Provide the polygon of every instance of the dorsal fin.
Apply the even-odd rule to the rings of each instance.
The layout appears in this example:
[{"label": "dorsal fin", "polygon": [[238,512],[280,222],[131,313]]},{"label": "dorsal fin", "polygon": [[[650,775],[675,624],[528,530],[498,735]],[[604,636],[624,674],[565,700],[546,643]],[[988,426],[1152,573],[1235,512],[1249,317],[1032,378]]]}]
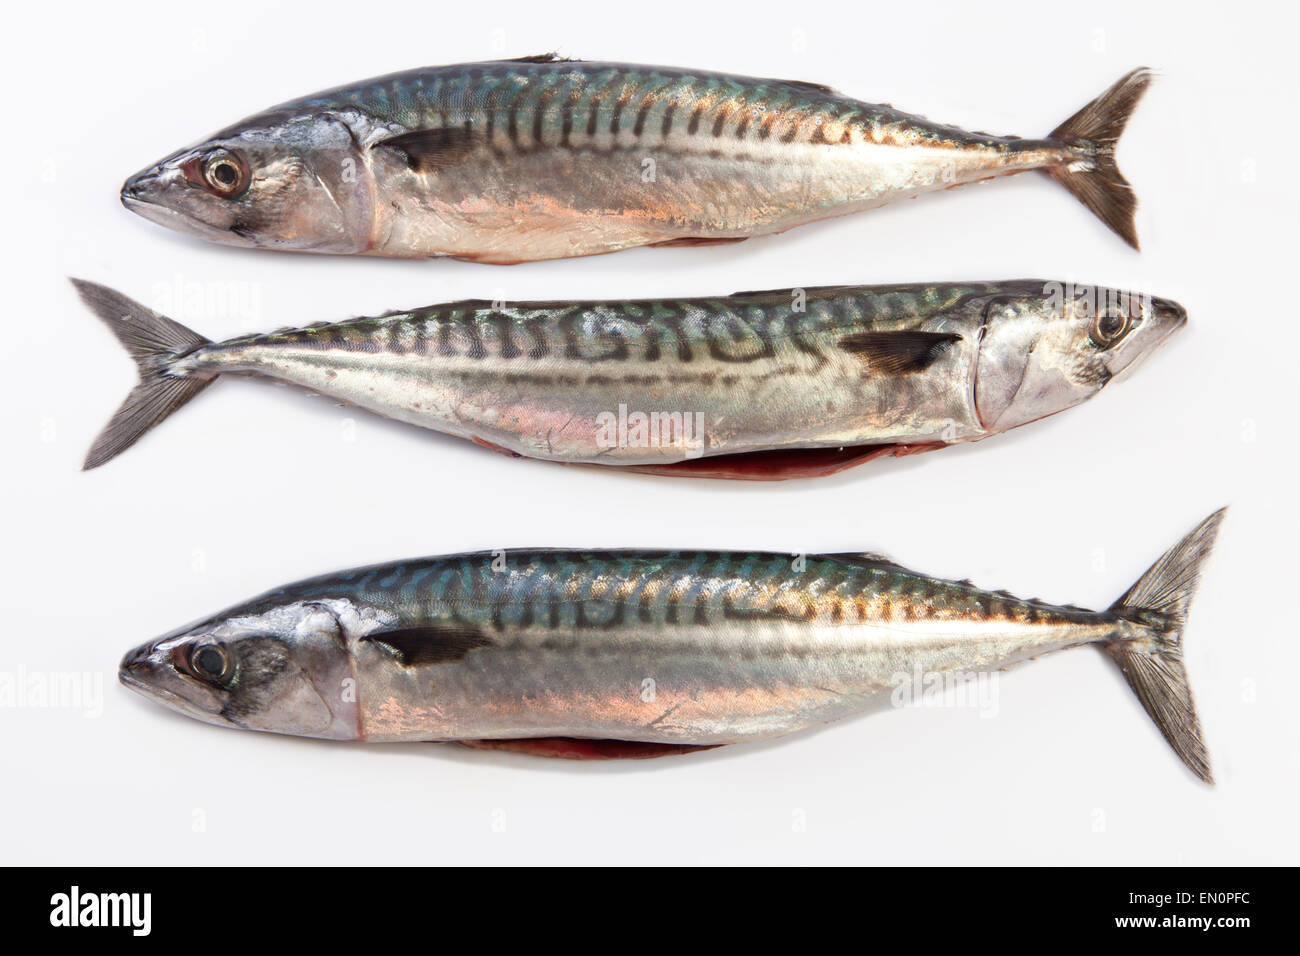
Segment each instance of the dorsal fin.
[{"label": "dorsal fin", "polygon": [[459,311],[476,311],[493,310],[495,306],[503,305],[507,307],[520,307],[528,304],[519,302],[495,302],[484,299],[460,299],[438,305],[438,310]]},{"label": "dorsal fin", "polygon": [[575,59],[561,56],[555,51],[545,53],[518,57],[507,58],[499,62],[537,63],[582,62]]},{"label": "dorsal fin", "polygon": [[495,645],[495,641],[481,629],[471,625],[440,622],[409,627],[399,627],[366,635],[363,639],[384,649],[403,667],[454,662],[463,659],[471,650]]},{"label": "dorsal fin", "polygon": [[821,555],[823,557],[843,563],[869,567],[879,567],[907,571],[907,568],[885,555],[873,552],[844,552]]},{"label": "dorsal fin", "polygon": [[838,95],[838,91],[826,85],[798,80],[788,80],[786,81],[781,81],[783,85],[800,89],[812,93],[816,93],[828,95]]},{"label": "dorsal fin", "polygon": [[431,129],[414,130],[377,142],[375,146],[394,150],[404,154],[411,168],[422,172],[450,167],[464,160],[475,147],[480,137],[474,131],[461,127],[440,127]]},{"label": "dorsal fin", "polygon": [[838,339],[838,346],[862,360],[872,372],[888,375],[904,375],[922,371],[927,368],[946,350],[961,338],[959,334],[911,330],[892,331],[865,331],[850,333]]},{"label": "dorsal fin", "polygon": [[754,298],[765,299],[775,297],[790,301],[794,292],[800,291],[809,299],[821,299],[832,298],[841,294],[859,292],[863,287],[848,285],[829,285],[825,286],[793,287],[757,290],[744,290],[735,292],[724,298],[731,300],[742,298]]}]

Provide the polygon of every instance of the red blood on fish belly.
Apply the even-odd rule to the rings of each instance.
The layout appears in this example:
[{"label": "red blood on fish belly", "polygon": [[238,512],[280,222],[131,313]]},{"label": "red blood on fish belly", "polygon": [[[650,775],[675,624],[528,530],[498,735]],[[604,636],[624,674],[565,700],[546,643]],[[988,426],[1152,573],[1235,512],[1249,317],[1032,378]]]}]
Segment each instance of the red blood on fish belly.
[{"label": "red blood on fish belly", "polygon": [[457,741],[462,745],[473,749],[506,751],[553,758],[578,760],[647,759],[712,749],[718,745],[693,745],[615,740],[546,737],[538,738]]},{"label": "red blood on fish belly", "polygon": [[[679,477],[764,481],[774,481],[828,476],[884,456],[903,457],[945,447],[946,442],[923,442],[910,444],[885,444],[829,448],[785,449],[710,456],[662,464],[622,465],[600,466],[618,468],[631,472]],[[510,457],[527,457],[476,437],[474,443]]]},{"label": "red blood on fish belly", "polygon": [[829,476],[880,457],[901,457],[945,447],[943,441],[911,444],[889,444],[835,448],[778,450],[705,457],[660,465],[641,465],[625,466],[628,471],[682,477],[707,478],[761,481],[772,481]]}]

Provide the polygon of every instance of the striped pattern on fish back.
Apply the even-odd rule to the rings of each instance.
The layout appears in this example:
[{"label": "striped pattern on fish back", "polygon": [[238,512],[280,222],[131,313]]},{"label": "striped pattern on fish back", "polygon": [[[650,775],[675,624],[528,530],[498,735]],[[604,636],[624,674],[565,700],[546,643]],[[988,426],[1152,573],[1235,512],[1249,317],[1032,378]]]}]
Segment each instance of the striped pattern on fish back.
[{"label": "striped pattern on fish back", "polygon": [[1015,138],[973,134],[882,106],[863,103],[816,84],[723,75],[672,68],[588,62],[530,62],[500,61],[422,69],[399,73],[295,101],[291,106],[318,108],[356,108],[385,123],[411,130],[453,127],[474,128],[496,152],[553,149],[680,148],[684,150],[734,152],[736,145],[755,147],[771,144],[843,145],[847,144],[1005,146]]},{"label": "striped pattern on fish back", "polygon": [[1020,624],[1088,624],[1099,620],[1095,612],[1053,605],[911,572],[877,556],[848,554],[801,556],[758,552],[521,550],[508,552],[479,552],[370,567],[291,585],[263,596],[266,608],[290,600],[348,599],[357,604],[396,611],[407,626],[424,621],[450,622],[496,632],[540,628],[565,632],[686,626],[724,627],[746,622],[809,625],[943,621],[1001,621]]},{"label": "striped pattern on fish back", "polygon": [[[715,298],[565,303],[491,303],[475,299],[409,311],[242,337],[219,344],[217,350],[254,345],[506,362],[597,365],[710,362],[740,365],[797,353],[820,366],[841,335],[857,331],[914,328],[921,325],[942,332],[944,314],[956,315],[963,300],[990,292],[994,285],[931,285],[927,286],[833,287],[751,293]],[[801,291],[804,297],[801,310],[794,305]]]}]

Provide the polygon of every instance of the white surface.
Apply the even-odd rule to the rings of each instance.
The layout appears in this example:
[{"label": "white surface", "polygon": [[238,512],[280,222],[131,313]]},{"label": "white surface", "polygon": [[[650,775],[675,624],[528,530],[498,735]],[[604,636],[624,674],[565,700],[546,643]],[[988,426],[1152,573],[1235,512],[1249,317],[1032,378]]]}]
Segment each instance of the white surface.
[{"label": "white surface", "polygon": [[[0,746],[6,758],[0,860],[49,863],[452,862],[1299,863],[1297,823],[1295,398],[1297,354],[1292,14],[1262,4],[1013,6],[903,5],[756,2],[741,6],[498,3],[467,11],[445,5],[261,4],[216,26],[212,7],[134,3],[76,13],[46,4],[6,43],[5,214],[4,532],[0,674],[91,672],[102,679],[103,712],[0,706]],[[996,719],[958,708],[887,712],[772,744],[652,763],[579,765],[421,745],[353,746],[230,732],[173,715],[115,684],[121,652],[183,622],[301,576],[398,557],[525,545],[883,550],[912,567],[1057,601],[1104,607],[1197,520],[1224,503],[1233,505],[1187,634],[1189,668],[1220,786],[1207,789],[1185,772],[1108,661],[1087,648],[1028,664],[1001,680]],[[523,299],[703,294],[813,284],[1040,277],[1144,289],[1185,303],[1191,324],[1137,373],[1076,410],[1001,438],[818,481],[779,485],[680,482],[515,461],[291,391],[237,381],[216,385],[108,467],[82,475],[81,456],[135,379],[129,359],[73,296],[67,274],[103,281],[214,337],[472,296]],[[394,69],[546,52],[803,79],[976,130],[1041,135],[1136,64],[1162,70],[1121,145],[1120,164],[1140,196],[1141,255],[1128,249],[1058,186],[1038,175],[959,190],[729,248],[654,250],[509,268],[238,252],[183,238],[125,212],[116,199],[121,180],[161,155],[276,101]]]}]

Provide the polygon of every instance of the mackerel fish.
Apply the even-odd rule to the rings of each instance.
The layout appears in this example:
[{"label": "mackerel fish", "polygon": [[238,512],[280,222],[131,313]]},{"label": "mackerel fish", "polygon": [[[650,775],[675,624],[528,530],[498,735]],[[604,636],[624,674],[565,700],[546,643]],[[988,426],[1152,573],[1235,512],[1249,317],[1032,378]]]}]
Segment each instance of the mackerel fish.
[{"label": "mackerel fish", "polygon": [[161,225],[229,245],[294,251],[403,257],[450,257],[497,264],[599,254],[636,246],[734,242],[960,185],[1037,169],[1060,183],[1135,249],[1134,193],[1114,162],[1115,144],[1152,75],[1145,68],[1132,71],[1041,140],[973,133],[843,95],[821,85],[659,67],[562,60],[544,56],[420,69],[388,75],[291,101],[254,115],[129,177],[120,193],[127,208]]},{"label": "mackerel fish", "polygon": [[1091,644],[1112,658],[1172,747],[1198,778],[1213,782],[1189,687],[1181,649],[1187,610],[1224,513],[1220,510],[1195,527],[1104,612],[1061,606],[919,574],[872,554],[792,555],[706,551],[521,551],[472,553],[399,562],[319,577],[277,589],[131,650],[122,661],[119,678],[129,687],[190,717],[225,727],[336,740],[382,742],[443,741],[572,758],[650,757],[779,737],[898,702],[900,690],[922,674],[926,682],[994,673],[1049,652]]},{"label": "mackerel fish", "polygon": [[1134,293],[1037,280],[795,289],[700,299],[496,304],[475,300],[213,342],[101,285],[74,279],[82,297],[136,359],[141,380],[93,445],[84,464],[91,469],[109,460],[219,377],[231,374],[261,376],[292,384],[388,417],[480,443],[511,455],[568,463],[614,466],[684,476],[775,479],[828,474],[879,456],[907,454],[979,439],[1060,412],[1089,398],[1185,324],[1186,312],[1172,301]]}]

